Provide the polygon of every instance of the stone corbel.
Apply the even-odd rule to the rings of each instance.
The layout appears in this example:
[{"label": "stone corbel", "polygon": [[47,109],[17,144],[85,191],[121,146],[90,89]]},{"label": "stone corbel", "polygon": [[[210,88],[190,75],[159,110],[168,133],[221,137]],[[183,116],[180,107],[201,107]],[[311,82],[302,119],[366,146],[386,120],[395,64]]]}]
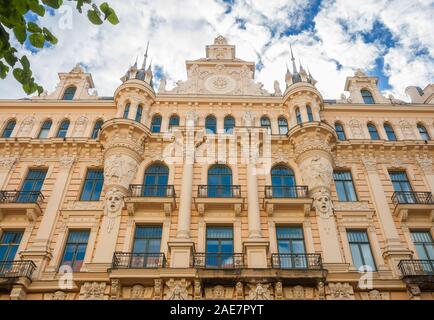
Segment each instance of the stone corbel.
[{"label": "stone corbel", "polygon": [[172,210],[172,204],[170,203],[165,203],[164,206],[164,210],[165,214],[167,217],[171,216],[173,208]]},{"label": "stone corbel", "polygon": [[203,216],[205,212],[205,204],[197,204],[197,209],[199,213],[200,216]]},{"label": "stone corbel", "polygon": [[272,216],[274,212],[274,205],[269,203],[268,202],[265,206],[266,211],[269,216]]},{"label": "stone corbel", "polygon": [[303,206],[305,217],[309,217],[311,213],[312,205],[310,204],[304,204]]},{"label": "stone corbel", "polygon": [[36,221],[38,215],[37,214],[35,209],[33,208],[29,208],[27,209],[26,210],[26,216],[28,217],[29,221],[33,222]]},{"label": "stone corbel", "polygon": [[134,203],[127,203],[126,206],[129,216],[134,216],[135,211],[135,207]]},{"label": "stone corbel", "polygon": [[398,217],[400,221],[407,221],[408,217],[408,210],[406,209],[401,209],[399,212],[399,213]]}]

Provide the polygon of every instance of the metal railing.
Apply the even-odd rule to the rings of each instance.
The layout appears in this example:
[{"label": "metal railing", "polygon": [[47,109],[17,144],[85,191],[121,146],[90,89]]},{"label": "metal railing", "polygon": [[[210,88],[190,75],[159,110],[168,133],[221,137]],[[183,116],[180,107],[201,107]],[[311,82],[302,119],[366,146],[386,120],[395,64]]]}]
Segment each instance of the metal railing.
[{"label": "metal railing", "polygon": [[164,268],[166,265],[166,259],[164,253],[139,253],[119,252],[115,252],[113,256],[112,267],[114,269],[139,269],[160,268]]},{"label": "metal railing", "polygon": [[239,185],[199,185],[198,188],[198,197],[201,198],[207,197],[214,198],[240,198],[241,196],[241,186]]},{"label": "metal railing", "polygon": [[308,187],[306,186],[265,186],[265,198],[269,199],[274,198],[308,198]]},{"label": "metal railing", "polygon": [[244,267],[244,254],[240,253],[194,253],[193,256],[193,267],[200,269],[239,269]]},{"label": "metal railing", "polygon": [[132,197],[164,197],[175,198],[175,194],[174,187],[173,185],[130,185],[129,190],[129,196]]},{"label": "metal railing", "polygon": [[286,254],[281,253],[277,254],[272,254],[272,266],[273,268],[289,270],[319,270],[323,269],[321,255],[319,254]]},{"label": "metal railing", "polygon": [[398,265],[399,269],[400,269],[401,273],[404,277],[409,276],[434,276],[434,260],[401,260]]},{"label": "metal railing", "polygon": [[395,204],[434,204],[434,199],[431,193],[432,192],[422,192],[402,191],[393,192],[392,201]]},{"label": "metal railing", "polygon": [[41,205],[44,199],[44,198],[43,194],[39,191],[0,191],[0,203],[35,203],[39,205]]},{"label": "metal railing", "polygon": [[29,260],[21,260],[19,261],[0,261],[0,278],[13,278],[26,277],[30,280],[33,273],[36,268],[36,266],[33,261]]}]

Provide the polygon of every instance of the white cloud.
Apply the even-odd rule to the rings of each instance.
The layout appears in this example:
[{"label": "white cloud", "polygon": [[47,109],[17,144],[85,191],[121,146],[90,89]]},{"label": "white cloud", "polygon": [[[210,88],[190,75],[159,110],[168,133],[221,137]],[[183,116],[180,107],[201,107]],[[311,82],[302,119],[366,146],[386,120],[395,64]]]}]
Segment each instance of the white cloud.
[{"label": "white cloud", "polygon": [[[407,85],[424,85],[434,82],[433,69],[434,36],[433,27],[434,0],[384,0],[322,1],[320,9],[313,21],[305,21],[312,2],[305,0],[288,1],[274,0],[261,1],[247,0],[237,0],[228,13],[222,0],[158,0],[125,0],[110,2],[122,22],[116,27],[106,23],[101,26],[94,26],[73,9],[73,29],[64,31],[59,25],[60,16],[46,16],[40,21],[58,36],[59,42],[54,48],[44,49],[30,57],[35,77],[49,92],[57,85],[57,72],[69,71],[78,61],[88,66],[100,95],[110,97],[120,83],[119,79],[138,55],[140,64],[147,40],[151,40],[150,53],[154,65],[162,66],[171,86],[175,81],[186,77],[185,60],[199,59],[205,55],[205,45],[210,44],[215,36],[220,33],[227,37],[231,43],[237,45],[237,56],[242,59],[256,61],[260,58],[264,66],[255,76],[272,92],[274,80],[279,80],[283,89],[286,64],[289,60],[289,44],[293,45],[295,54],[302,59],[304,67],[308,66],[318,82],[317,86],[326,98],[337,98],[343,90],[345,77],[352,75],[354,69],[359,68],[372,71],[378,58],[384,57],[384,73],[388,78],[390,87],[387,91],[400,98],[405,98],[404,91]],[[388,48],[379,40],[367,42],[361,34],[374,32],[375,21],[383,24],[392,34],[396,46]],[[17,98],[25,96],[20,86],[11,75],[0,83],[0,98]],[[306,22],[309,28],[300,31]]]}]

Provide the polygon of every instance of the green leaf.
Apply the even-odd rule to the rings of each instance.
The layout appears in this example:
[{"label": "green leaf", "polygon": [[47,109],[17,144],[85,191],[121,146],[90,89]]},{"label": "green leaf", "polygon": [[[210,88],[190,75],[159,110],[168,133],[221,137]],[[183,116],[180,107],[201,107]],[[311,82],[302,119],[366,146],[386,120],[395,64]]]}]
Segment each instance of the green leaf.
[{"label": "green leaf", "polygon": [[100,8],[103,13],[104,13],[105,17],[105,19],[109,21],[111,24],[115,25],[119,23],[118,17],[117,16],[114,10],[105,2],[100,5]]},{"label": "green leaf", "polygon": [[15,36],[20,43],[23,44],[27,37],[26,30],[25,26],[20,25],[15,27],[14,26],[13,31]]},{"label": "green leaf", "polygon": [[27,1],[21,0],[12,0],[13,4],[12,4],[18,12],[22,15],[24,15],[28,10],[28,6]]},{"label": "green leaf", "polygon": [[25,71],[30,70],[30,63],[27,57],[27,55],[26,57],[25,55],[21,57],[20,61]]},{"label": "green leaf", "polygon": [[48,6],[52,8],[57,9],[63,4],[63,0],[42,0],[43,3]]},{"label": "green leaf", "polygon": [[43,48],[45,41],[45,39],[43,35],[41,34],[33,34],[29,36],[29,40],[32,45],[37,48]]},{"label": "green leaf", "polygon": [[0,62],[0,77],[1,79],[5,79],[9,70],[9,67],[6,65],[1,61]]},{"label": "green leaf", "polygon": [[45,14],[45,9],[41,4],[40,6],[39,1],[29,1],[29,9],[35,13],[40,16],[44,16]]},{"label": "green leaf", "polygon": [[46,41],[50,42],[53,45],[57,44],[58,40],[57,39],[48,29],[44,27],[43,29],[43,33]]},{"label": "green leaf", "polygon": [[23,74],[24,73],[22,69],[18,68],[16,68],[13,70],[13,74],[15,78],[18,82],[23,83],[24,79]]},{"label": "green leaf", "polygon": [[101,25],[103,22],[99,16],[98,12],[95,10],[89,10],[87,13],[88,18],[93,24],[97,25]]},{"label": "green leaf", "polygon": [[27,26],[27,30],[33,33],[41,33],[42,31],[42,30],[36,23],[32,22],[28,22]]},{"label": "green leaf", "polygon": [[6,61],[9,65],[13,67],[17,61],[18,60],[15,54],[18,51],[14,48],[10,48],[10,49],[4,52],[4,57]]}]

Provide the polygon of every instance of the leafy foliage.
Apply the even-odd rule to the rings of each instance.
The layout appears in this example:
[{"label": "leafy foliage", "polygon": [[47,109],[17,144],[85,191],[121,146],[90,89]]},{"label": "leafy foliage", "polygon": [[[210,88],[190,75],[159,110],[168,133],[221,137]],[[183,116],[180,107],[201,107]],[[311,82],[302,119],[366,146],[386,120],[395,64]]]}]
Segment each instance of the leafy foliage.
[{"label": "leafy foliage", "polygon": [[[44,16],[47,9],[59,9],[64,2],[64,0],[0,0],[0,78],[5,79],[11,68],[15,78],[21,85],[26,94],[31,94],[35,92],[39,94],[43,92],[43,88],[37,84],[32,76],[31,67],[28,58],[24,55],[20,57],[17,56],[17,50],[11,42],[10,35],[14,35],[17,41],[23,46],[27,40],[34,48],[43,48],[50,45],[56,45],[57,39],[48,29],[38,24],[38,21],[27,21],[25,15],[31,12],[40,17]],[[83,9],[87,8],[87,16],[90,22],[96,25],[100,25],[106,20],[115,26],[119,21],[114,10],[105,2],[98,7],[92,0],[65,0],[71,2],[75,2],[77,11],[83,14]],[[19,61],[22,67],[16,66]]]}]

